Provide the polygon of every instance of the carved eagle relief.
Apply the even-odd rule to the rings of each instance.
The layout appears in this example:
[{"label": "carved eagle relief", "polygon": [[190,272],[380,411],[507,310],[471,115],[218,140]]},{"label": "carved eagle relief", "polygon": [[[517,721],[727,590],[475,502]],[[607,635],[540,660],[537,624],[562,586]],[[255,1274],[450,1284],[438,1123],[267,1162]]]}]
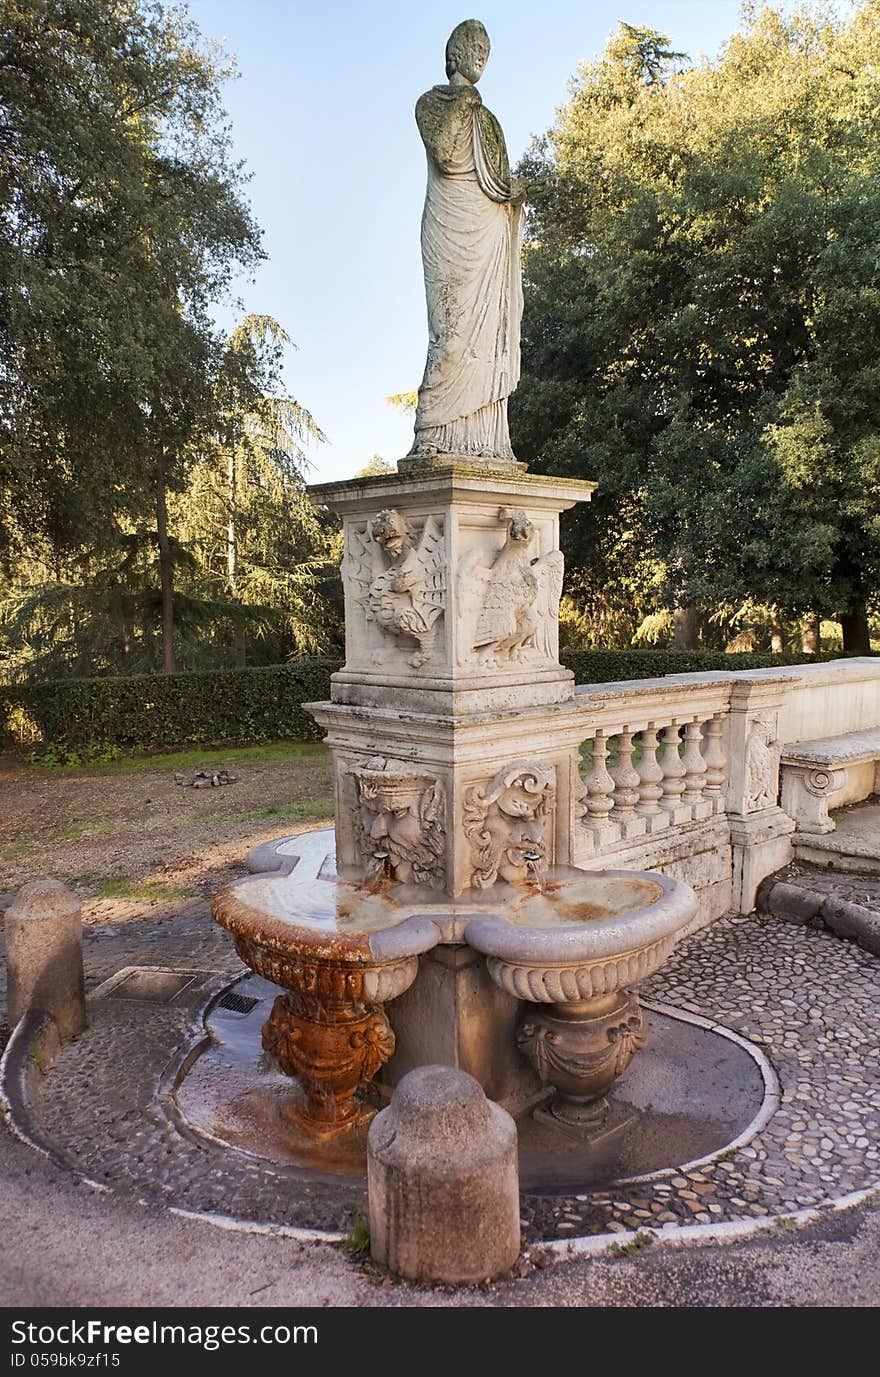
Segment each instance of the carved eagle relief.
[{"label": "carved eagle relief", "polygon": [[535,530],[524,513],[500,509],[499,518],[507,521],[507,538],[491,564],[486,566],[482,550],[473,550],[463,557],[459,567],[459,575],[464,587],[474,588],[467,601],[478,609],[469,637],[468,651],[501,662],[519,661],[534,656],[555,660],[555,625],[558,620],[565,559],[560,551],[554,551],[534,560],[529,554]]}]

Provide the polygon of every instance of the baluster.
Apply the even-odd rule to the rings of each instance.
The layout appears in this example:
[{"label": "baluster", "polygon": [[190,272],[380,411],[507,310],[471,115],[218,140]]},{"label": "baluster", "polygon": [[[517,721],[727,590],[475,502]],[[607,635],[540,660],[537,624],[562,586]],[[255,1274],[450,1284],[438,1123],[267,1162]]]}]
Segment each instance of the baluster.
[{"label": "baluster", "polygon": [[684,779],[685,769],[679,754],[680,739],[678,725],[674,722],[662,729],[659,759],[663,774],[661,786],[662,790],[661,807],[672,814],[678,806],[685,787]]},{"label": "baluster", "polygon": [[684,804],[698,804],[702,799],[707,766],[701,751],[702,734],[700,722],[695,721],[686,724],[684,728],[684,749],[682,757],[682,763],[685,769],[684,788],[681,798]]},{"label": "baluster", "polygon": [[717,811],[720,807],[723,796],[727,762],[724,749],[723,736],[724,726],[723,715],[719,713],[715,715],[705,723],[703,752],[706,769],[704,794],[713,804]]},{"label": "baluster", "polygon": [[597,832],[603,832],[609,814],[615,805],[613,796],[615,783],[606,766],[608,751],[607,739],[602,731],[597,731],[592,744],[592,766],[585,780],[587,793],[585,823]]},{"label": "baluster", "polygon": [[641,748],[641,758],[638,766],[639,784],[638,788],[639,800],[636,806],[636,813],[645,817],[653,817],[659,815],[661,811],[659,801],[662,795],[661,781],[663,777],[663,771],[657,760],[657,731],[652,724],[639,733]]},{"label": "baluster", "polygon": [[634,814],[639,798],[640,775],[631,763],[634,748],[633,735],[627,728],[618,735],[618,760],[611,773],[615,786],[613,798],[615,813],[615,819],[625,824]]}]

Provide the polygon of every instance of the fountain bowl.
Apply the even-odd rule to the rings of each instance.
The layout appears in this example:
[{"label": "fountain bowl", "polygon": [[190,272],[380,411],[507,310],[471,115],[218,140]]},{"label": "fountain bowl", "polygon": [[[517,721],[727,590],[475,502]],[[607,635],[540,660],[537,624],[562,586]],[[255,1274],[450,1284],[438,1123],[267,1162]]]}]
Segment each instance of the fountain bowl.
[{"label": "fountain bowl", "polygon": [[660,968],[697,912],[697,900],[691,888],[660,873],[612,871],[586,872],[557,868],[539,888],[526,889],[501,911],[474,918],[467,926],[467,943],[484,953],[490,976],[505,992],[528,1003],[517,1032],[517,1044],[553,1097],[547,1106],[535,1114],[572,1137],[590,1140],[625,1127],[626,1120],[609,1124],[608,1090],[647,1040],[638,997],[629,988]]}]

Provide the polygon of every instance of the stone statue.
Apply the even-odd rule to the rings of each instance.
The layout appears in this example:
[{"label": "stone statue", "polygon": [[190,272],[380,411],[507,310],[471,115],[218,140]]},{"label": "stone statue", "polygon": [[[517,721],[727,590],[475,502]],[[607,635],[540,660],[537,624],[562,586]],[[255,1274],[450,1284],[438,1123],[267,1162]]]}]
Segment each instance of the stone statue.
[{"label": "stone statue", "polygon": [[416,413],[413,455],[453,454],[513,461],[507,418],[507,399],[519,383],[520,369],[522,190],[511,178],[503,132],[496,118],[484,107],[476,87],[489,55],[489,37],[480,21],[468,20],[454,28],[446,47],[447,84],[434,86],[417,101],[416,122],[427,152],[428,179],[421,234],[429,330],[428,355]]}]

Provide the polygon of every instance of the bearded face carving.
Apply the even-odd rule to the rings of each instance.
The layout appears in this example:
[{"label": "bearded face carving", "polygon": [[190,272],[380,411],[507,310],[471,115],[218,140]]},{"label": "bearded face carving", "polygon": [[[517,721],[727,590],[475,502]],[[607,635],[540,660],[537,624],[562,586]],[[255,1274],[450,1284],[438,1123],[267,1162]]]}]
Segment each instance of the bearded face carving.
[{"label": "bearded face carving", "polygon": [[357,827],[362,861],[369,876],[389,878],[405,884],[426,884],[434,888],[442,888],[445,881],[445,797],[442,785],[437,779],[424,775],[365,769],[354,772],[357,789]]}]

